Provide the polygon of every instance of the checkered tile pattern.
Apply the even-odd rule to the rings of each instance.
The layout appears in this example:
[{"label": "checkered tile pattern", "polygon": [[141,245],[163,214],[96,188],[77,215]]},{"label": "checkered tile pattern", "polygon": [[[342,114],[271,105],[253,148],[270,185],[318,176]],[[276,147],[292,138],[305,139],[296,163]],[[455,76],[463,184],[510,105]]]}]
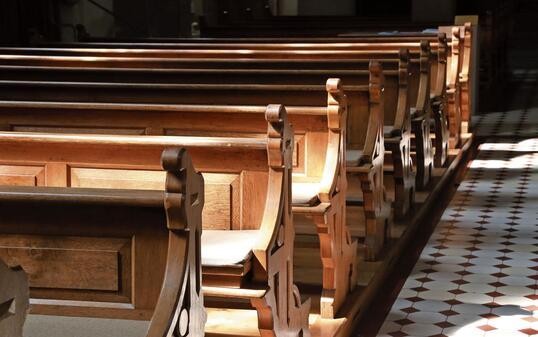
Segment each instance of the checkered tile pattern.
[{"label": "checkered tile pattern", "polygon": [[[378,337],[428,336],[503,337],[538,337],[538,132],[534,132],[535,138],[507,141],[497,138],[480,145],[478,157],[474,161],[451,203],[446,210],[379,332]],[[518,118],[524,118],[514,126],[513,132],[519,136],[525,134],[532,118],[537,118],[523,112]],[[483,120],[482,126],[497,123]],[[488,132],[496,133],[494,125]],[[503,123],[512,117],[505,115]]]}]

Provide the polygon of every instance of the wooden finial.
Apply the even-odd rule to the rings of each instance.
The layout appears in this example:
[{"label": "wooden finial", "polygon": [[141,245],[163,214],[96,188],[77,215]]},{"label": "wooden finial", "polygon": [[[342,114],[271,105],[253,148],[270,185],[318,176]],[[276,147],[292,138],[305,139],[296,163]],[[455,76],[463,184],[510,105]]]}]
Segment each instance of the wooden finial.
[{"label": "wooden finial", "polygon": [[337,78],[329,78],[326,83],[326,88],[328,95],[328,126],[330,130],[336,131],[341,130],[344,125],[344,121],[342,117],[347,111],[347,98],[344,92],[343,85],[341,79]]},{"label": "wooden finial", "polygon": [[[199,220],[197,219],[204,202],[203,177],[195,171],[192,163],[192,159],[185,149],[181,148],[164,149],[161,159],[163,168],[166,172],[165,208],[168,215],[168,229],[188,229],[188,224]],[[186,207],[182,207],[184,202]]]},{"label": "wooden finial", "polygon": [[281,105],[272,104],[267,106],[265,117],[268,123],[268,155],[269,165],[273,168],[283,168],[288,162],[291,163],[292,154],[293,132],[291,126],[288,122],[287,113],[285,107]]}]

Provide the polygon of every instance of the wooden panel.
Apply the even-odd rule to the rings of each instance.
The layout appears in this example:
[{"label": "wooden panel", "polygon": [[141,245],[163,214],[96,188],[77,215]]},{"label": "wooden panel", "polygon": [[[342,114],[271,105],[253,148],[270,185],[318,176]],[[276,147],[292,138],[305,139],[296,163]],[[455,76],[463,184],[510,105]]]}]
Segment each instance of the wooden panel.
[{"label": "wooden panel", "polygon": [[70,169],[71,177],[70,183],[72,187],[101,188],[133,189],[152,190],[164,190],[165,172],[160,171],[138,170],[105,169],[87,168],[80,168],[74,167]]},{"label": "wooden panel", "polygon": [[40,166],[26,166],[4,165],[0,165],[0,185],[25,186],[41,186],[45,185],[45,172],[44,167]]},{"label": "wooden panel", "polygon": [[130,252],[125,247],[130,245],[130,239],[72,237],[21,235],[0,235],[0,257],[10,265],[21,265],[29,276],[30,286],[35,288],[116,291],[120,291],[120,275],[122,267],[119,262],[122,252]]},{"label": "wooden panel", "polygon": [[267,173],[263,172],[254,172],[244,171],[241,177],[242,187],[241,220],[241,229],[245,230],[254,229],[259,229],[259,225],[262,221],[266,198],[268,178]]},{"label": "wooden panel", "polygon": [[[205,229],[218,229],[225,230],[240,227],[241,216],[239,212],[241,200],[240,183],[239,176],[235,174],[203,173],[205,184],[205,196],[206,204],[213,206],[204,208],[202,221]],[[101,188],[136,189],[141,189],[164,190],[165,172],[158,171],[84,168],[71,168],[71,187]]]},{"label": "wooden panel", "polygon": [[233,211],[238,209],[241,202],[240,183],[238,174],[213,174],[207,173],[203,174],[205,183],[205,205],[212,205],[212,208],[204,207],[202,219],[204,229],[218,229],[222,230],[231,229],[238,226],[241,219],[238,213]]},{"label": "wooden panel", "polygon": [[68,187],[68,166],[64,163],[51,163],[53,162],[45,164],[46,180],[46,186],[51,187]]},{"label": "wooden panel", "polygon": [[312,132],[306,135],[306,139],[305,152],[310,154],[306,159],[308,161],[305,163],[306,169],[305,169],[307,176],[311,179],[308,181],[312,181],[312,178],[321,178],[323,171],[325,163],[327,147],[327,133],[323,132]]},{"label": "wooden panel", "polygon": [[370,115],[368,111],[369,102],[367,97],[363,95],[348,95],[348,103],[349,109],[347,117],[347,136],[348,140],[347,144],[349,149],[363,149],[365,140],[364,134],[366,135],[369,124]]}]

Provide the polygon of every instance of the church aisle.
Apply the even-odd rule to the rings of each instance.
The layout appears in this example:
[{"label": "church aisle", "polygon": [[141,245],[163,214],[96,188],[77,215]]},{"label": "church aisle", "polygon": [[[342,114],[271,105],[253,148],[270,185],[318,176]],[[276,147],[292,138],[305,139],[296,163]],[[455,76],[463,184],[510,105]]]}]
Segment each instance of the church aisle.
[{"label": "church aisle", "polygon": [[468,172],[442,217],[405,284],[379,332],[378,337],[428,336],[503,337],[538,336],[538,110],[532,109],[518,112],[490,114],[481,118],[477,125],[479,136],[496,135],[488,138],[480,145],[477,158],[471,162]]}]

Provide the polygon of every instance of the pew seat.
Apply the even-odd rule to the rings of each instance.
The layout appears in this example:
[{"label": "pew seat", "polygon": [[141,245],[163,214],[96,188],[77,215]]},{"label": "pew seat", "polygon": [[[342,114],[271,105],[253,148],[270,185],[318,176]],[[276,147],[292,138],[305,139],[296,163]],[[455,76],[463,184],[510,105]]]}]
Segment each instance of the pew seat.
[{"label": "pew seat", "polygon": [[301,183],[297,182],[292,184],[292,204],[295,206],[312,206],[320,202],[318,196],[320,192],[320,187],[321,187],[319,183]]},{"label": "pew seat", "polygon": [[259,230],[232,230],[228,231],[214,230],[204,230],[202,234],[202,244],[203,248],[201,257],[203,266],[213,267],[216,266],[230,266],[241,267],[245,269],[252,256],[254,245],[258,238],[259,234]]}]

